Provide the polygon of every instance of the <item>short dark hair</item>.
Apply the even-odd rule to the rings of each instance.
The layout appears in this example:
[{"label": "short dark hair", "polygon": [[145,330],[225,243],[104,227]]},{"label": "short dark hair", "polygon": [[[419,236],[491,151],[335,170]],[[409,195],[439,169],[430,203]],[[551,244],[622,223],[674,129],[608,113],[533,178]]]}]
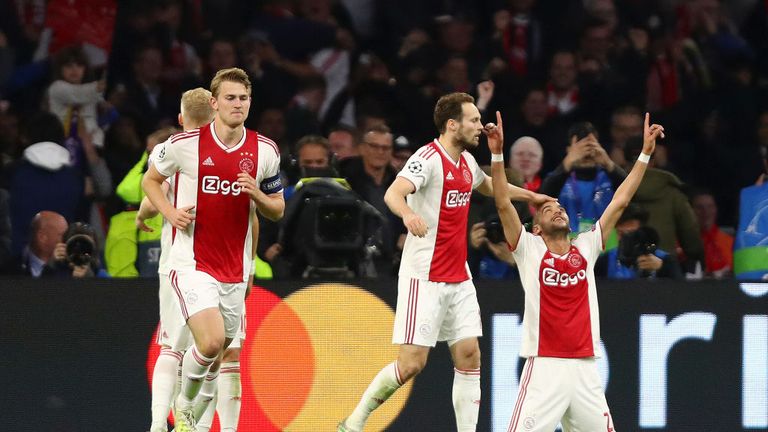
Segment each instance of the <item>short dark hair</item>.
[{"label": "short dark hair", "polygon": [[319,135],[305,135],[298,140],[295,145],[295,152],[297,156],[302,148],[308,145],[318,145],[323,147],[327,152],[331,151],[329,142],[326,138]]},{"label": "short dark hair", "polygon": [[54,142],[58,144],[62,144],[65,138],[64,129],[58,117],[51,113],[47,112],[38,112],[27,119],[23,131],[23,136],[28,144],[32,144],[49,141]]},{"label": "short dark hair", "polygon": [[584,121],[586,122],[577,122],[571,125],[568,130],[568,139],[569,143],[574,136],[578,141],[592,134],[599,139],[599,134],[597,130],[594,125],[590,122]]},{"label": "short dark hair", "polygon": [[71,45],[63,48],[56,53],[53,58],[53,69],[54,79],[61,79],[62,77],[61,71],[64,66],[71,64],[77,64],[83,66],[88,70],[89,64],[88,60],[80,45]]},{"label": "short dark hair", "polygon": [[436,103],[433,116],[435,125],[441,134],[445,132],[447,121],[452,119],[457,121],[461,120],[463,112],[463,103],[474,103],[475,99],[469,94],[460,92],[456,92],[442,96]]},{"label": "short dark hair", "polygon": [[649,218],[649,212],[638,204],[634,203],[630,203],[625,209],[622,213],[617,222],[617,225],[629,221],[636,220],[640,222],[640,224],[644,226],[647,222]]}]

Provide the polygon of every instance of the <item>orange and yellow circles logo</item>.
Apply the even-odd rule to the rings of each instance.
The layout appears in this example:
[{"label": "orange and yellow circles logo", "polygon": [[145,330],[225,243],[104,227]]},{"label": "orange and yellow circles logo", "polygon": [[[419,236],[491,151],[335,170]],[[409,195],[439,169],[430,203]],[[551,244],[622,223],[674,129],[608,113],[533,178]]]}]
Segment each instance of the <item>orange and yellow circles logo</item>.
[{"label": "orange and yellow circles logo", "polygon": [[[396,359],[398,348],[391,343],[394,314],[391,308],[375,295],[357,287],[344,284],[318,284],[299,290],[282,300],[267,290],[255,287],[246,302],[248,328],[240,359],[242,390],[242,405],[239,425],[241,430],[266,432],[335,430],[337,423],[351,413],[371,381],[384,366]],[[411,392],[410,381],[370,416],[365,431],[383,431],[401,412]],[[159,349],[153,338],[147,365],[150,378]],[[219,431],[215,423],[210,432]]]}]

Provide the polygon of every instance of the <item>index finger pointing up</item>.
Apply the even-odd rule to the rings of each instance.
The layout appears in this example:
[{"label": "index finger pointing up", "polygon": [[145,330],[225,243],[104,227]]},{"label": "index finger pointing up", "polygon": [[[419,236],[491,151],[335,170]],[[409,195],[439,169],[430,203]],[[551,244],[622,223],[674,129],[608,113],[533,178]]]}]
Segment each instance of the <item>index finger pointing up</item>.
[{"label": "index finger pointing up", "polygon": [[500,111],[496,111],[497,125],[500,129],[501,128],[503,127],[503,123]]},{"label": "index finger pointing up", "polygon": [[647,132],[649,128],[650,113],[646,112],[644,122],[644,130]]}]

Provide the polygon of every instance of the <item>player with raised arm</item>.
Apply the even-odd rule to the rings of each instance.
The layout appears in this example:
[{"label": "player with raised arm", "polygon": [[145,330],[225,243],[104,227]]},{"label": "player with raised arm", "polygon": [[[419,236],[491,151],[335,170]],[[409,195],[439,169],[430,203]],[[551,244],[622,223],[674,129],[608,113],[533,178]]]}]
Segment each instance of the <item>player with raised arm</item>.
[{"label": "player with raised arm", "polygon": [[[569,222],[567,213],[556,201],[542,204],[535,215],[531,233],[525,230],[514,207],[502,196],[496,196],[495,201],[506,238],[518,266],[525,295],[521,356],[527,358],[521,378],[517,401],[508,427],[509,432],[551,432],[561,421],[565,431],[615,431],[598,372],[595,358],[599,356],[600,329],[594,266],[608,236],[639,186],[658,137],[664,137],[663,127],[657,124],[649,125],[649,114],[645,115],[643,151],[632,170],[618,188],[609,204],[591,231],[582,232],[573,240],[569,239]],[[499,186],[506,183],[503,160],[503,128],[501,116],[497,111],[497,125],[487,125],[489,147],[492,155],[492,184]]]},{"label": "player with raised arm", "polygon": [[[453,403],[458,431],[475,431],[481,395],[480,382],[480,352],[477,338],[483,335],[476,293],[466,261],[467,249],[467,223],[470,197],[473,189],[485,195],[492,196],[494,187],[467,150],[477,147],[484,129],[473,97],[465,93],[453,93],[441,97],[435,106],[434,122],[441,135],[414,153],[385,194],[385,201],[391,210],[402,219],[408,230],[399,271],[398,296],[392,342],[400,346],[397,360],[384,367],[373,380],[350,416],[338,425],[338,432],[361,432],[372,411],[381,405],[400,387],[424,368],[430,349],[439,341],[447,341],[454,362]],[[524,200],[539,204],[553,199],[505,183],[495,188],[504,199]]]},{"label": "player with raised arm", "polygon": [[[172,226],[172,243],[169,260],[169,278],[183,315],[195,341],[183,357],[181,390],[175,402],[177,432],[196,431],[192,405],[213,363],[238,333],[252,258],[252,221],[255,209],[269,219],[276,220],[282,217],[285,205],[279,175],[279,150],[273,141],[243,127],[250,107],[251,84],[246,73],[237,67],[218,71],[211,83],[211,104],[216,113],[212,124],[175,136],[156,157],[141,183],[148,198]],[[174,203],[169,202],[162,189],[162,182],[174,175]]]}]

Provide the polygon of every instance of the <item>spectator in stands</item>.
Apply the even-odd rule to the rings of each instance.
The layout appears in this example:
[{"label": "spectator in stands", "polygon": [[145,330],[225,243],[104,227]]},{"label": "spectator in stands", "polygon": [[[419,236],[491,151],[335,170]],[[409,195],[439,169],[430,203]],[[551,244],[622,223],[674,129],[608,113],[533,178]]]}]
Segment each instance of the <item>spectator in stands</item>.
[{"label": "spectator in stands", "polygon": [[614,110],[611,117],[609,133],[611,141],[611,146],[610,155],[613,162],[624,168],[627,164],[624,153],[625,144],[629,138],[637,136],[642,136],[643,130],[643,113],[635,107],[631,106],[625,106]]},{"label": "spectator in stands", "polygon": [[4,189],[0,189],[0,274],[11,265],[13,258],[11,251],[11,239],[12,233],[11,226],[9,202],[9,193]]},{"label": "spectator in stands", "polygon": [[565,116],[572,119],[576,116],[580,105],[580,93],[577,81],[578,73],[575,54],[572,51],[562,50],[556,52],[552,55],[549,73],[549,80],[547,84],[547,96],[548,112],[550,117]]},{"label": "spectator in stands", "polygon": [[712,194],[703,190],[692,193],[691,203],[698,222],[705,255],[704,266],[705,275],[717,278],[722,278],[732,274],[733,266],[733,248],[734,240],[733,236],[722,231],[717,224],[717,205]]},{"label": "spectator in stands", "polygon": [[742,189],[740,194],[739,223],[735,242],[734,259],[734,272],[737,278],[742,279],[768,280],[768,262],[765,258],[768,251],[768,146],[761,146],[761,152],[763,161],[764,171],[757,180],[755,185]]},{"label": "spectator in stands", "polygon": [[[303,136],[296,144],[295,157],[298,172],[296,175],[297,179],[308,177],[320,176],[335,177],[335,168],[331,166],[331,159],[332,155],[328,140],[321,136],[315,135]],[[282,275],[295,273],[284,268],[290,267],[291,263],[279,263],[275,261],[284,249],[279,237],[280,224],[260,216],[260,233],[258,243],[257,253],[261,259],[276,268],[277,273]],[[286,187],[286,198],[289,203],[294,190],[295,184]]]},{"label": "spectator in stands", "polygon": [[[111,217],[105,244],[105,259],[107,272],[113,277],[155,277],[158,271],[160,251],[160,239],[162,224],[162,216],[156,216],[143,222],[154,231],[148,232],[137,229],[135,222],[136,214],[142,200],[145,195],[141,186],[141,181],[148,167],[148,158],[155,146],[165,141],[174,133],[178,132],[177,128],[167,127],[154,132],[147,137],[146,144],[146,151],[139,160],[118,185],[115,192],[117,197],[121,199],[123,206],[122,211]],[[206,92],[208,99],[210,94]]]},{"label": "spectator in stands", "polygon": [[42,276],[82,278],[109,276],[101,266],[99,257],[100,253],[97,243],[95,230],[89,225],[78,221],[68,226],[61,241],[57,243],[51,258],[46,264],[43,270]]},{"label": "spectator in stands", "polygon": [[357,141],[356,137],[357,133],[356,129],[343,125],[338,125],[332,129],[328,136],[328,139],[331,150],[339,161],[354,156],[358,156],[357,145]]},{"label": "spectator in stands", "polygon": [[410,140],[402,134],[393,140],[393,154],[391,162],[392,167],[398,172],[403,169],[404,165],[414,152],[410,144]]},{"label": "spectator in stands", "polygon": [[97,105],[103,101],[103,93],[106,87],[106,78],[102,75],[98,80],[82,83],[90,78],[87,58],[79,46],[71,46],[63,49],[57,53],[54,59],[54,81],[48,89],[47,96],[48,109],[58,117],[65,129],[65,135],[69,135],[69,128],[74,116],[84,123],[85,132],[89,134],[94,145],[98,147],[104,147],[104,133],[97,123],[98,119]]},{"label": "spectator in stands", "polygon": [[349,183],[354,191],[383,215],[384,215],[388,222],[382,229],[382,237],[385,241],[382,253],[384,257],[391,260],[395,252],[404,240],[404,227],[400,219],[391,212],[384,202],[384,195],[387,189],[395,179],[397,174],[391,164],[393,149],[393,138],[390,129],[386,126],[378,126],[367,130],[363,134],[358,150],[361,156],[345,159],[339,164],[339,172]]},{"label": "spectator in stands", "polygon": [[653,229],[645,225],[648,219],[648,213],[636,204],[630,204],[621,215],[616,225],[616,229],[619,239],[619,247],[606,252],[599,257],[595,265],[595,275],[619,279],[648,278],[665,277],[663,278],[682,279],[682,273],[679,265],[673,256],[658,247],[658,235]]},{"label": "spectator in stands", "polygon": [[[532,87],[527,89],[520,105],[521,121],[512,124],[509,135],[511,137],[529,136],[537,139],[543,147],[544,153],[542,172],[549,173],[557,167],[565,154],[566,144],[564,138],[567,132],[567,123],[558,118],[548,118],[548,110],[546,90],[539,87]],[[505,144],[505,154],[508,154],[510,144]],[[487,162],[490,163],[489,156]]]},{"label": "spectator in stands", "polygon": [[[508,166],[522,177],[523,187],[534,192],[538,192],[541,186],[542,182],[540,175],[543,158],[543,150],[539,141],[532,137],[524,136],[516,140],[510,148]],[[529,204],[529,210],[532,216],[535,212],[535,207]]]},{"label": "spectator in stands", "polygon": [[84,178],[80,172],[71,166],[70,153],[61,144],[64,140],[64,133],[61,123],[54,114],[40,112],[28,118],[22,133],[22,140],[26,146],[23,151],[22,157],[9,168],[8,190],[10,194],[11,224],[13,228],[12,249],[14,255],[19,255],[27,237],[26,230],[35,215],[45,209],[59,213],[67,220],[75,220],[80,211],[84,196]]},{"label": "spectator in stands", "polygon": [[18,271],[26,275],[30,275],[34,277],[40,277],[46,264],[53,258],[57,245],[62,242],[63,236],[67,229],[68,225],[64,217],[56,212],[48,211],[42,211],[33,218],[29,228],[29,242],[23,249],[19,262],[19,267],[10,271],[14,273]]},{"label": "spectator in stands", "polygon": [[[653,156],[645,175],[632,201],[639,205],[649,213],[648,225],[656,230],[659,236],[658,246],[678,259],[689,277],[701,277],[702,273],[701,265],[704,261],[704,249],[699,232],[699,227],[690,204],[683,190],[684,184],[671,172],[655,168]],[[625,149],[625,157],[627,161],[636,161],[642,149],[642,137],[633,137],[628,140]]]},{"label": "spectator in stands", "polygon": [[534,76],[541,72],[542,62],[546,61],[544,57],[544,34],[541,22],[534,16],[533,11],[536,1],[529,0],[525,1],[508,1],[509,8],[500,9],[495,12],[493,18],[494,28],[493,41],[495,57],[503,60],[513,75],[523,78]]},{"label": "spectator in stands", "polygon": [[569,143],[566,156],[558,167],[543,181],[539,192],[548,195],[558,197],[560,204],[566,209],[571,225],[571,231],[575,233],[590,229],[606,208],[616,189],[626,177],[626,172],[612,161],[598,139],[598,132],[590,122],[581,122],[573,124],[568,132]]},{"label": "spectator in stands", "polygon": [[132,65],[133,69],[133,79],[126,86],[125,104],[119,109],[128,111],[136,117],[137,128],[139,136],[142,140],[155,130],[162,124],[167,125],[175,124],[175,119],[178,109],[178,96],[169,93],[161,84],[161,77],[163,70],[164,58],[162,53],[159,49],[149,46],[138,48],[135,54]]}]

